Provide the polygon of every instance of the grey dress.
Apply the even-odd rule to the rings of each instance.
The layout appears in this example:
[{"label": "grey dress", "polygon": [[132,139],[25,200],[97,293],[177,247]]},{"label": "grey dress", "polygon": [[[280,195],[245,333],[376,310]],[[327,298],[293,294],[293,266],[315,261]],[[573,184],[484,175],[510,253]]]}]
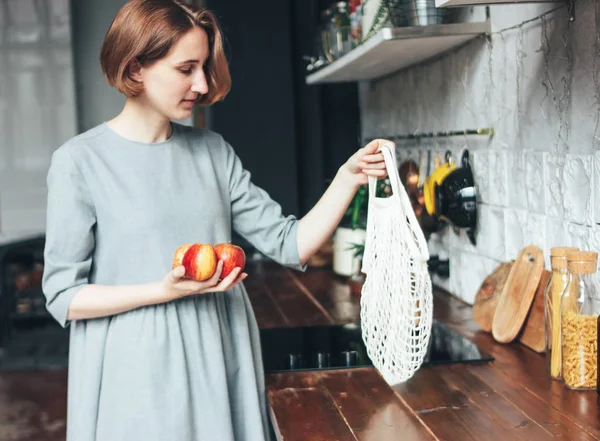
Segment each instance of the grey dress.
[{"label": "grey dress", "polygon": [[173,134],[164,142],[149,144],[125,140],[104,123],[70,140],[54,152],[47,180],[49,189],[43,289],[47,299],[47,308],[62,326],[70,325],[67,441],[262,441],[269,438],[267,404],[257,324],[243,284],[223,293],[211,293],[146,307],[108,317],[68,322],[66,316],[71,299],[86,284],[116,285],[145,284],[162,280],[170,270],[175,249],[184,243],[215,243],[231,241],[232,227],[265,254],[284,265],[301,270],[296,242],[298,221],[293,215],[283,216],[281,208],[265,191],[255,186],[230,145],[214,132],[174,124]]}]

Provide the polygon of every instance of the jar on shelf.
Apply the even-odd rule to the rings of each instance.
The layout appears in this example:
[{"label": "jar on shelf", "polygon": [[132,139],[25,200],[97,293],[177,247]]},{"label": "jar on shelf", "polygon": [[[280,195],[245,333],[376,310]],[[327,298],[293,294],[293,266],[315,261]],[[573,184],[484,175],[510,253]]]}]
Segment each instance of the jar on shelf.
[{"label": "jar on shelf", "polygon": [[546,364],[549,375],[552,379],[561,380],[562,378],[561,325],[561,312],[560,308],[562,295],[568,283],[569,279],[567,252],[579,250],[574,247],[555,247],[551,249],[551,262],[552,274],[545,289],[544,298],[545,330],[545,344]]},{"label": "jar on shelf", "polygon": [[352,48],[352,41],[350,17],[347,2],[337,2],[333,7],[332,22],[330,38],[330,42],[333,53],[335,59],[339,58],[349,52]]},{"label": "jar on shelf", "polygon": [[593,390],[597,384],[597,338],[597,321],[600,314],[600,291],[597,278],[597,252],[581,251],[572,251],[567,253],[568,261],[569,281],[562,295],[561,304],[562,360],[562,373],[565,386],[571,389],[580,390]]},{"label": "jar on shelf", "polygon": [[318,58],[322,54],[325,62],[330,63],[335,60],[333,52],[333,48],[331,42],[331,36],[333,32],[333,11],[331,8],[327,8],[321,11],[321,18],[319,34],[315,42],[317,49],[316,53]]},{"label": "jar on shelf", "polygon": [[351,36],[352,48],[356,48],[360,45],[362,32],[361,28],[362,18],[362,9],[361,0],[350,0],[350,20]]}]

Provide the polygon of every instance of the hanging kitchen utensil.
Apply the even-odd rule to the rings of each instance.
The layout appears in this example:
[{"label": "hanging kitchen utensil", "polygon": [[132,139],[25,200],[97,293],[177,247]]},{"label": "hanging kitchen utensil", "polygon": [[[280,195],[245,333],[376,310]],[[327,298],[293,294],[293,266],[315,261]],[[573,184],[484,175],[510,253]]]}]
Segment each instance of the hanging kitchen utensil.
[{"label": "hanging kitchen utensil", "polygon": [[420,219],[424,211],[423,189],[422,186],[424,172],[423,161],[423,151],[419,151],[419,171],[417,185],[413,192],[410,195],[411,202],[413,203],[413,209],[417,218]]},{"label": "hanging kitchen utensil", "polygon": [[437,155],[435,160],[436,164],[435,170],[427,178],[424,185],[424,194],[425,210],[431,215],[436,214],[434,184],[440,185],[447,175],[451,173],[456,167],[450,152],[447,152],[445,164],[440,164],[441,161]]},{"label": "hanging kitchen utensil", "polygon": [[401,163],[399,169],[399,173],[400,179],[406,190],[409,194],[413,192],[418,186],[419,174],[420,167],[411,159],[407,159]]},{"label": "hanging kitchen utensil", "polygon": [[422,149],[419,153],[419,169],[418,180],[417,185],[413,193],[413,195],[420,207],[420,211],[424,211],[424,197],[423,192],[424,172],[425,168],[423,166],[423,153]]},{"label": "hanging kitchen utensil", "polygon": [[422,207],[417,197],[422,165],[421,153],[419,153],[419,166],[413,160],[409,159],[405,160],[399,167],[399,174],[400,180],[407,192],[409,196],[411,204],[416,215],[419,216],[422,211]]},{"label": "hanging kitchen utensil", "polygon": [[436,215],[443,219],[447,219],[453,226],[461,228],[467,228],[467,234],[471,242],[475,245],[475,230],[477,218],[476,214],[476,190],[469,158],[469,150],[464,150],[461,160],[462,166],[449,173],[440,184],[434,183],[435,209]]},{"label": "hanging kitchen utensil", "polygon": [[[430,214],[427,209],[423,209],[419,220],[426,238],[428,239],[430,234],[440,231],[446,226],[446,222],[440,219],[433,213]],[[431,150],[428,150],[427,157],[427,177],[431,175],[430,171],[431,169]],[[437,154],[434,159],[436,170],[441,167],[441,160]],[[425,184],[421,188],[422,204],[424,204],[424,200]],[[427,182],[427,178],[424,181]]]}]

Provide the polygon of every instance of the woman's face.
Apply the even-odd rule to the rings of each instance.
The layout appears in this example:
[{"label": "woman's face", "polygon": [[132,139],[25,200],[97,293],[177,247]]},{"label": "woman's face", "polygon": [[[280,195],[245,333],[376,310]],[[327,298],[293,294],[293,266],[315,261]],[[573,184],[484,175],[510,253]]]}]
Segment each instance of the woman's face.
[{"label": "woman's face", "polygon": [[140,69],[139,76],[144,85],[144,90],[141,95],[151,107],[169,119],[179,120],[188,118],[192,113],[193,106],[198,97],[208,92],[208,87],[204,69],[205,64],[209,56],[208,36],[204,30],[198,27],[194,27],[180,38],[172,48],[167,56],[151,64]]}]

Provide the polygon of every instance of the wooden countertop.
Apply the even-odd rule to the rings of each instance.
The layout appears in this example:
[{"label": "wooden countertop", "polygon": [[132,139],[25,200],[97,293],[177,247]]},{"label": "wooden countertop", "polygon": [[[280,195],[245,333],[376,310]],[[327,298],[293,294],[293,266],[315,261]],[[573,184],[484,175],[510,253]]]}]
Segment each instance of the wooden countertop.
[{"label": "wooden countertop", "polygon": [[[600,401],[596,393],[570,391],[557,382],[549,380],[546,374],[544,357],[517,343],[503,345],[494,341],[491,335],[480,330],[472,318],[472,307],[437,289],[435,294],[434,313],[435,318],[466,337],[496,358],[491,362],[429,366],[424,366],[406,383],[390,388],[373,368],[276,374],[267,375],[268,394],[279,439],[284,441],[307,440],[415,441],[419,440],[476,441],[508,440],[513,441],[561,439],[579,441],[600,439]],[[253,268],[247,284],[260,327],[319,325],[358,322],[360,298],[351,296],[348,287],[330,271],[313,269],[301,273],[268,263],[262,263]]]},{"label": "wooden countertop", "polygon": [[[428,440],[461,441],[478,440],[539,441],[554,439],[581,441],[600,439],[600,407],[596,392],[572,392],[556,382],[550,382],[545,372],[544,357],[519,344],[502,345],[495,342],[490,335],[479,330],[472,317],[471,307],[444,292],[436,291],[434,313],[436,318],[472,341],[496,358],[494,362],[486,363],[424,366],[405,384],[390,388],[373,368],[267,375],[267,384],[273,419],[282,441],[345,441]],[[245,281],[260,328],[357,323],[359,315],[359,298],[351,296],[346,284],[330,271],[310,269],[305,273],[290,270],[270,262],[253,262],[248,265],[249,278]],[[62,371],[0,373],[0,440],[23,441],[65,441],[67,372]]]}]

